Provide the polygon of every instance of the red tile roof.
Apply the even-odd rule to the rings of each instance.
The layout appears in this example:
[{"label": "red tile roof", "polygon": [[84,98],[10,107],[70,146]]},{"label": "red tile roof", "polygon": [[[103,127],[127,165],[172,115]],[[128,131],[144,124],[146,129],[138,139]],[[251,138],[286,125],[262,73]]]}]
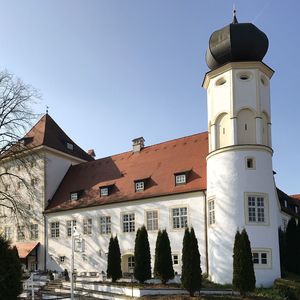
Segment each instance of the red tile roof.
[{"label": "red tile roof", "polygon": [[[50,212],[108,204],[174,194],[204,190],[206,189],[206,157],[208,153],[208,134],[205,132],[143,148],[140,152],[134,153],[131,151],[116,155],[77,165],[71,166],[61,184],[47,207],[46,212]],[[175,181],[174,174],[180,172],[188,171],[186,184],[175,186]],[[147,178],[145,190],[141,192],[135,192],[134,181]],[[113,184],[113,189],[108,196],[100,197],[99,187],[108,186]],[[82,197],[76,201],[70,201],[70,192],[83,191]]]},{"label": "red tile roof", "polygon": [[[23,138],[26,143],[26,148],[29,149],[43,145],[79,158],[88,161],[95,160],[83,150],[67,136],[67,135],[50,116],[49,114],[45,114],[32,128]],[[73,144],[73,150],[67,149],[67,143]]]},{"label": "red tile roof", "polygon": [[297,200],[300,200],[300,194],[296,194],[295,195],[291,195],[289,196]]},{"label": "red tile roof", "polygon": [[27,243],[19,243],[15,244],[16,248],[17,248],[19,257],[22,258],[26,258],[39,244],[39,242],[31,242]]}]

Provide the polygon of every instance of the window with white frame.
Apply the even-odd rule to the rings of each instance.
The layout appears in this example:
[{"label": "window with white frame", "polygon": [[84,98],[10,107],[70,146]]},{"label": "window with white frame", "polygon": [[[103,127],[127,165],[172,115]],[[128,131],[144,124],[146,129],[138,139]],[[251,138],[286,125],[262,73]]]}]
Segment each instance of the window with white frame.
[{"label": "window with white frame", "polygon": [[181,185],[186,183],[186,174],[184,173],[180,174],[175,174],[175,185]]},{"label": "window with white frame", "polygon": [[263,195],[256,195],[248,194],[246,197],[246,203],[247,211],[246,216],[248,225],[249,224],[267,224],[268,222],[268,204],[267,197]]},{"label": "window with white frame", "polygon": [[61,263],[64,263],[65,261],[65,256],[60,256],[59,259]]},{"label": "window with white frame", "polygon": [[34,240],[37,239],[38,239],[38,224],[30,224],[30,239]]},{"label": "window with white frame", "polygon": [[58,238],[60,235],[60,223],[58,222],[52,222],[50,225],[50,234],[52,238]]},{"label": "window with white frame", "polygon": [[79,199],[79,197],[78,192],[72,192],[71,191],[70,196],[71,201],[75,201]]},{"label": "window with white frame", "polygon": [[215,224],[215,201],[216,200],[212,199],[208,201],[208,224],[210,225]]},{"label": "window with white frame", "polygon": [[133,213],[127,213],[129,214],[124,214],[122,215],[123,227],[123,232],[134,232],[135,230],[135,214]]},{"label": "window with white frame", "polygon": [[135,191],[144,191],[144,181],[136,181],[135,184]]},{"label": "window with white frame", "polygon": [[173,254],[172,257],[173,265],[179,265],[179,255],[177,254]]},{"label": "window with white frame", "polygon": [[67,223],[67,236],[70,236],[68,237],[72,236],[72,232],[73,228],[76,228],[76,220],[68,220]]},{"label": "window with white frame", "polygon": [[84,219],[83,222],[83,234],[88,235],[92,234],[92,219]]},{"label": "window with white frame", "polygon": [[13,236],[12,232],[12,228],[8,226],[7,225],[4,229],[4,238],[7,240],[11,240],[12,238],[12,234]]},{"label": "window with white frame", "polygon": [[111,217],[109,216],[101,216],[100,219],[100,234],[110,234],[111,232]]},{"label": "window with white frame", "polygon": [[109,192],[109,188],[107,187],[104,187],[100,188],[100,195],[101,197],[108,196]]},{"label": "window with white frame", "polygon": [[25,226],[21,225],[19,226],[17,226],[17,239],[18,241],[26,239],[25,238]]},{"label": "window with white frame", "polygon": [[271,249],[252,249],[252,256],[254,268],[270,268],[271,266]]},{"label": "window with white frame", "polygon": [[156,210],[152,210],[154,211],[146,211],[146,220],[147,230],[158,230],[158,211]]},{"label": "window with white frame", "polygon": [[128,270],[131,271],[134,269],[135,265],[135,261],[134,256],[129,256],[128,259]]},{"label": "window with white frame", "polygon": [[289,221],[285,218],[282,218],[282,230],[285,231],[286,231],[287,226],[288,222]]},{"label": "window with white frame", "polygon": [[178,208],[172,208],[172,218],[173,228],[175,229],[184,228],[188,227],[188,222],[187,207],[180,207]]}]

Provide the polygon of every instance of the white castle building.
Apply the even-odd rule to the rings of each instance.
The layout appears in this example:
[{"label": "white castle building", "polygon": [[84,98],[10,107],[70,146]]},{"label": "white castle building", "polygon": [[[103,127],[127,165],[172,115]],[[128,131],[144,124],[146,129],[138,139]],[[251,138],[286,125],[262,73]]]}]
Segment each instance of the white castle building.
[{"label": "white castle building", "polygon": [[[39,196],[38,203],[33,204],[37,217],[31,221],[30,229],[9,223],[8,217],[0,217],[0,225],[4,235],[17,245],[21,257],[28,269],[58,270],[70,269],[72,227],[75,226],[81,237],[75,256],[75,268],[79,274],[106,272],[108,246],[111,235],[118,235],[121,252],[123,273],[129,273],[134,265],[134,242],[137,229],[144,224],[148,231],[153,265],[157,233],[159,229],[166,229],[169,235],[172,251],[174,269],[179,275],[181,271],[182,238],[186,227],[193,226],[197,237],[201,256],[202,271],[214,281],[220,283],[232,283],[232,258],[234,238],[237,229],[247,229],[251,243],[257,286],[270,286],[280,275],[278,228],[284,228],[292,215],[299,216],[300,196],[290,197],[276,188],[273,174],[271,134],[270,83],[274,71],[262,62],[268,48],[268,40],[265,34],[251,23],[238,23],[234,15],[233,23],[213,33],[210,38],[206,59],[210,71],[204,76],[203,87],[207,90],[208,112],[208,131],[146,147],[143,138],[133,139],[133,149],[127,152],[96,160],[93,151],[86,153],[68,137],[48,114],[43,116],[25,137],[29,153],[36,152],[40,153],[33,166],[38,170],[37,180],[32,181]],[[12,159],[1,161],[3,168],[9,166],[19,172]]]}]

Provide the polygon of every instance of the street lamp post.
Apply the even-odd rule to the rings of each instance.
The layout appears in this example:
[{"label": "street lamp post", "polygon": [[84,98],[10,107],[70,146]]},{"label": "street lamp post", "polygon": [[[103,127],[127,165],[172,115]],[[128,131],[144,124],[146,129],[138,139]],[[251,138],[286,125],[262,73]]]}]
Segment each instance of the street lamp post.
[{"label": "street lamp post", "polygon": [[75,243],[75,239],[79,237],[80,236],[76,229],[76,228],[72,223],[72,228],[71,241],[72,245],[71,246],[71,300],[74,300],[74,280],[75,282],[74,273],[74,261]]}]

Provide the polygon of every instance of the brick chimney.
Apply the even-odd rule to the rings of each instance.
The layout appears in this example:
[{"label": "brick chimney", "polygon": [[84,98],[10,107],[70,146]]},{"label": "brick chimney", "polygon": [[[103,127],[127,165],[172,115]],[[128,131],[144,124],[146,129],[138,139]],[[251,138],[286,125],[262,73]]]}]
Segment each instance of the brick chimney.
[{"label": "brick chimney", "polygon": [[87,151],[88,155],[89,155],[94,158],[96,157],[96,155],[94,149],[91,149]]},{"label": "brick chimney", "polygon": [[136,138],[132,140],[133,144],[133,151],[134,153],[139,152],[144,148],[144,143],[145,141],[143,137],[138,137],[140,138]]}]

